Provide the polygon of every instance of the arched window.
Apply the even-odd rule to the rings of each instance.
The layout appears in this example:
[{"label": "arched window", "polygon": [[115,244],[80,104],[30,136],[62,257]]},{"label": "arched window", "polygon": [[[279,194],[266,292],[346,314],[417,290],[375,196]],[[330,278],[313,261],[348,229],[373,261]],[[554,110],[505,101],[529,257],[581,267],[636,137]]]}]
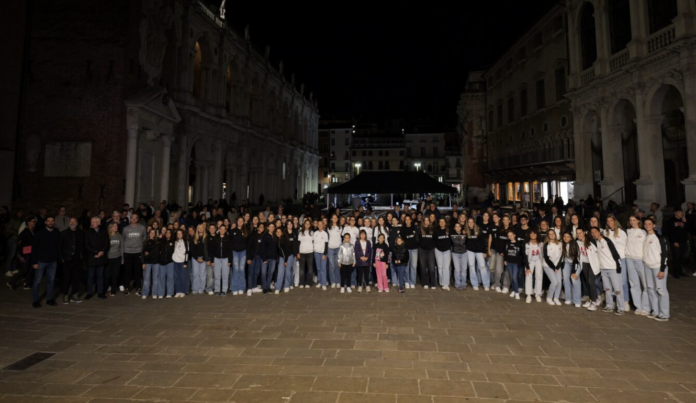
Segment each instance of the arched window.
[{"label": "arched window", "polygon": [[594,8],[591,2],[586,2],[582,8],[580,20],[580,35],[582,58],[582,69],[585,70],[591,68],[597,59],[596,24],[594,14]]},{"label": "arched window", "polygon": [[237,100],[236,102],[239,75],[238,71],[237,66],[235,62],[231,62],[227,68],[225,81],[226,105],[226,110],[233,113],[237,111]]},{"label": "arched window", "polygon": [[200,38],[195,44],[195,52],[193,70],[193,86],[192,91],[195,98],[206,100],[210,90],[208,87],[208,81],[212,74],[212,57],[210,48],[204,38]]},{"label": "arched window", "polygon": [[654,33],[672,24],[672,20],[676,17],[678,12],[677,7],[677,0],[648,0],[648,13],[650,20],[650,34]]},{"label": "arched window", "polygon": [[614,54],[619,52],[626,48],[627,44],[631,41],[632,37],[630,14],[630,0],[610,0],[608,4],[611,47],[611,53]]}]

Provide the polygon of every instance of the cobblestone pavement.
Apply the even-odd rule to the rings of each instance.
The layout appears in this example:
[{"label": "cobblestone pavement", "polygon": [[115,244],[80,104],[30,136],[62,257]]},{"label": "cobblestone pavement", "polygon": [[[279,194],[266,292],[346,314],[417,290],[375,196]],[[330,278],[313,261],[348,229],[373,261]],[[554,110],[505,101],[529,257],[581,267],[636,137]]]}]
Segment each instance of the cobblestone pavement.
[{"label": "cobblestone pavement", "polygon": [[188,296],[182,299],[144,301],[134,296],[31,309],[29,291],[0,290],[0,363],[3,367],[36,352],[56,352],[51,358],[23,371],[0,371],[0,402],[94,403],[188,401],[192,402],[393,403],[611,402],[616,403],[696,402],[696,326],[694,292],[696,278],[669,281],[672,297],[672,320],[664,324],[631,314],[622,317],[565,306],[557,307],[535,302],[529,305],[494,292],[409,290],[406,294],[340,294],[336,291],[293,290],[290,294],[246,297]]}]

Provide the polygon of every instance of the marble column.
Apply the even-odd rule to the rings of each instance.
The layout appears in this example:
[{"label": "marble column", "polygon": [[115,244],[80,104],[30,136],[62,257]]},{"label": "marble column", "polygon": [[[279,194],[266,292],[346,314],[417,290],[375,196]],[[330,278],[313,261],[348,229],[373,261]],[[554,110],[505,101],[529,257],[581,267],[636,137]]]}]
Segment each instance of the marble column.
[{"label": "marble column", "polygon": [[651,203],[656,202],[663,206],[666,204],[666,193],[664,173],[664,158],[662,140],[662,132],[661,125],[664,119],[663,115],[642,116],[638,113],[645,110],[642,106],[638,104],[637,111],[638,123],[637,127],[639,160],[641,165],[640,174],[640,179],[636,181],[638,198],[635,203],[648,212]]},{"label": "marble column", "polygon": [[676,38],[679,39],[694,35],[696,32],[696,27],[694,23],[695,10],[696,6],[693,0],[677,0],[678,13],[676,18],[674,20]]},{"label": "marble column", "polygon": [[637,58],[645,56],[647,53],[647,43],[646,39],[648,35],[648,18],[647,2],[644,0],[630,0],[630,11],[631,25],[632,39],[628,44],[629,53],[631,58]]},{"label": "marble column", "polygon": [[605,6],[599,6],[595,8],[594,18],[595,16],[596,30],[597,52],[597,60],[595,63],[596,73],[597,75],[609,73],[609,60],[611,51],[610,46],[610,39],[609,16]]},{"label": "marble column", "polygon": [[608,111],[607,107],[602,107],[600,111],[601,121],[602,141],[603,175],[603,179],[600,183],[602,190],[602,197],[620,203],[624,202],[620,190],[624,185],[623,162],[623,157],[621,137],[622,127],[610,124]]},{"label": "marble column", "polygon": [[127,149],[126,172],[125,202],[131,206],[134,206],[135,200],[136,173],[137,163],[137,152],[139,131],[137,127],[129,127],[127,134]]},{"label": "marble column", "polygon": [[188,205],[188,199],[187,195],[188,187],[188,180],[189,156],[188,152],[187,135],[179,136],[179,150],[178,173],[177,198],[176,202],[185,207]]},{"label": "marble column", "polygon": [[164,135],[160,137],[162,142],[161,157],[161,165],[160,190],[159,201],[164,200],[170,201],[168,197],[169,189],[170,171],[171,151],[172,137],[168,135]]},{"label": "marble column", "polygon": [[592,162],[591,142],[592,138],[592,132],[586,131],[582,131],[582,116],[576,115],[574,119],[575,133],[574,139],[575,153],[575,163],[576,179],[574,185],[574,192],[576,201],[583,199],[589,194],[594,193],[594,186]]},{"label": "marble column", "polygon": [[688,168],[688,178],[681,183],[685,185],[686,202],[696,202],[696,71],[693,67],[684,73],[684,100],[683,98],[684,108],[685,128]]}]

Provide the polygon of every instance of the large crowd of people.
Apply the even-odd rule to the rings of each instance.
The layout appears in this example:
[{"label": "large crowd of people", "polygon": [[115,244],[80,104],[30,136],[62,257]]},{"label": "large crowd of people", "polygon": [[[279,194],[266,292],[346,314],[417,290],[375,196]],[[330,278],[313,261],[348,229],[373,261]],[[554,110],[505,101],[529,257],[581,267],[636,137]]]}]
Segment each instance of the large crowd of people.
[{"label": "large crowd of people", "polygon": [[[344,293],[360,292],[403,293],[420,286],[423,290],[464,291],[470,284],[472,289],[497,292],[527,303],[542,302],[555,306],[565,305],[623,315],[633,307],[634,313],[662,322],[670,319],[667,272],[678,278],[696,232],[696,213],[693,202],[664,223],[658,204],[647,214],[635,206],[625,212],[600,208],[602,204],[544,203],[522,212],[505,211],[488,199],[478,208],[452,209],[442,213],[429,197],[404,211],[398,206],[379,215],[360,206],[346,213],[339,208],[322,211],[311,203],[298,215],[286,214],[282,205],[253,214],[247,206],[234,207],[225,201],[200,203],[188,210],[164,201],[158,206],[141,204],[136,210],[127,205],[106,219],[104,210],[94,217],[88,210],[80,218],[68,217],[63,206],[54,217],[43,208],[35,215],[26,216],[18,209],[10,220],[6,209],[0,212],[0,220],[4,224],[7,286],[32,290],[32,305],[40,309],[44,276],[46,305],[56,306],[55,296],[62,295],[62,304],[79,303],[94,297],[103,299],[134,294],[143,299],[182,298],[189,295],[232,296],[287,293],[294,289],[314,287]],[[57,273],[60,278],[60,291],[55,290]]]}]

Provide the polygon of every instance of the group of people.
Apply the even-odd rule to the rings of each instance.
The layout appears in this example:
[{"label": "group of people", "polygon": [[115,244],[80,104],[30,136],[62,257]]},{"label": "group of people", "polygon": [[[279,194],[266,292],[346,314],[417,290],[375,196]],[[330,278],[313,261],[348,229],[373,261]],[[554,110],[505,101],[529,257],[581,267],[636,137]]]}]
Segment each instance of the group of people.
[{"label": "group of people", "polygon": [[289,292],[295,288],[338,289],[342,293],[378,291],[388,293],[391,287],[402,293],[419,285],[426,290],[465,290],[470,283],[473,289],[493,290],[519,300],[545,302],[551,305],[571,305],[623,315],[634,303],[635,313],[660,321],[669,320],[668,261],[676,248],[687,249],[691,220],[696,214],[691,203],[686,215],[678,208],[673,218],[659,229],[656,218],[631,214],[625,231],[615,214],[594,214],[586,219],[568,207],[565,212],[555,207],[508,215],[494,208],[459,210],[456,205],[446,215],[427,200],[406,212],[398,208],[377,217],[360,208],[344,214],[339,208],[326,214],[309,207],[302,216],[285,215],[281,205],[275,213],[269,207],[253,216],[249,210],[220,207],[215,203],[197,206],[188,215],[164,202],[154,212],[142,204],[138,210],[125,208],[108,219],[96,215],[88,220],[67,217],[63,206],[56,216],[48,216],[43,209],[37,216],[28,216],[19,229],[15,251],[22,270],[8,270],[8,287],[32,289],[33,307],[40,307],[42,278],[47,277],[46,304],[56,306],[54,286],[57,271],[62,274],[61,291],[64,304],[81,302],[82,268],[87,267],[85,299],[134,294],[145,299],[180,298],[190,295],[247,295]]}]

